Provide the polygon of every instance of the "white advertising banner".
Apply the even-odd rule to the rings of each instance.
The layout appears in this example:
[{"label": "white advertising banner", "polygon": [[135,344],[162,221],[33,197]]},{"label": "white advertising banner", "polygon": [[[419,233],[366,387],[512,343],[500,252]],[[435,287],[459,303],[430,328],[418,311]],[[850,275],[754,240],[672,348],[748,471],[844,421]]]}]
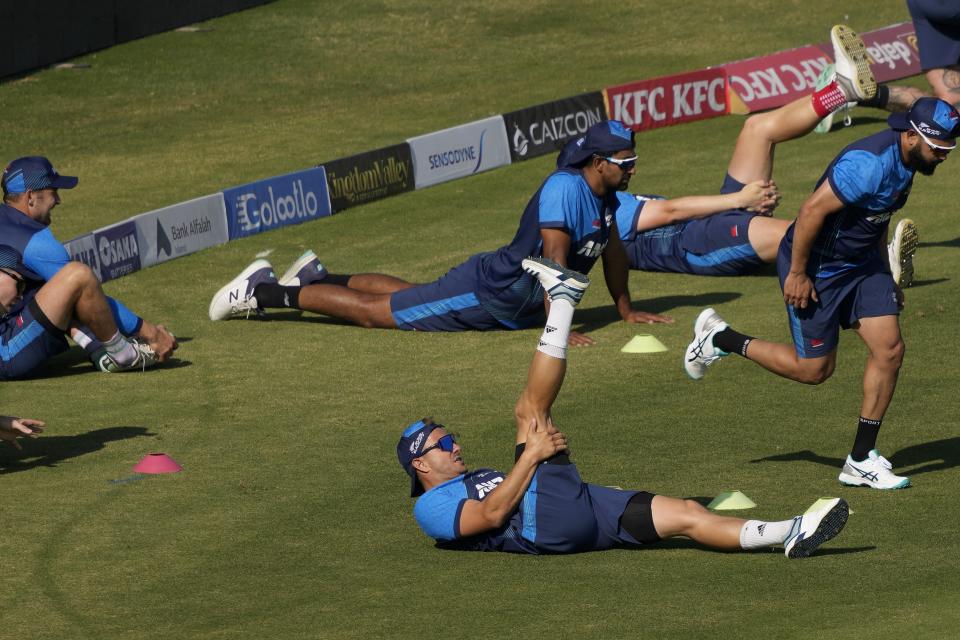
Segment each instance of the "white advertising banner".
[{"label": "white advertising banner", "polygon": [[413,138],[407,141],[410,146],[414,165],[415,187],[419,189],[509,164],[511,159],[504,118],[500,115]]},{"label": "white advertising banner", "polygon": [[223,194],[217,193],[149,212],[134,217],[142,269],[210,247],[228,242],[228,229]]}]

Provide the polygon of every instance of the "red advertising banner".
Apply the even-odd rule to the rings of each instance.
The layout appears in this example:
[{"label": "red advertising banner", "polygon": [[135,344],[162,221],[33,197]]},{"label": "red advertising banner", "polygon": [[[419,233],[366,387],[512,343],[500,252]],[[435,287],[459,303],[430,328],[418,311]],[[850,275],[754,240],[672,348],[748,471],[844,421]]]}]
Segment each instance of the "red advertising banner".
[{"label": "red advertising banner", "polygon": [[731,112],[744,113],[776,108],[811,92],[815,86],[816,80],[824,67],[831,63],[832,59],[816,46],[808,45],[802,47],[755,58],[725,64],[721,66],[728,73],[728,86],[730,91]]},{"label": "red advertising banner", "polygon": [[604,89],[604,98],[610,119],[619,120],[635,131],[639,131],[668,126],[727,114],[726,73],[721,67],[648,80],[634,82]]}]

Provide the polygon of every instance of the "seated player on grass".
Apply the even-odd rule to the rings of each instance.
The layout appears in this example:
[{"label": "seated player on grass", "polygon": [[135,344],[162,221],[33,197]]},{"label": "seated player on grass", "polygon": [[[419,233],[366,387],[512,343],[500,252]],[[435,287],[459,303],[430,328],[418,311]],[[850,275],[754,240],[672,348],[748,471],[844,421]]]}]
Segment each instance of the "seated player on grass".
[{"label": "seated player on grass", "polygon": [[[621,204],[617,212],[617,224],[631,269],[719,276],[741,275],[775,262],[781,241],[792,221],[769,217],[781,198],[773,177],[774,154],[778,144],[804,136],[814,130],[821,118],[866,95],[846,74],[853,75],[854,63],[834,33],[846,33],[846,28],[838,25],[832,33],[835,57],[840,61],[841,73],[834,72],[812,96],[803,97],[775,110],[754,115],[746,119],[735,145],[719,195],[665,199],[661,196],[618,194]],[[912,222],[903,220],[889,248],[895,278],[901,286],[908,286],[913,278],[912,256],[916,249],[916,230]]]},{"label": "seated player on grass", "polygon": [[47,283],[23,265],[20,253],[12,247],[0,244],[0,380],[24,378],[47,360],[68,348],[64,335],[76,329],[77,323],[84,325],[103,345],[99,368],[109,372],[140,369],[155,363],[155,354],[149,346],[127,338],[120,333],[98,280],[90,268],[79,262],[70,262],[61,267]]},{"label": "seated player on grass", "polygon": [[571,459],[565,435],[555,427],[550,410],[565,378],[567,338],[575,308],[589,284],[587,277],[542,258],[531,258],[523,261],[523,267],[538,278],[551,301],[547,322],[529,370],[527,382],[516,405],[515,465],[507,475],[490,469],[468,470],[453,435],[428,418],[414,423],[405,429],[397,445],[398,460],[411,479],[411,496],[420,496],[414,507],[414,517],[424,532],[444,547],[472,550],[530,553],[566,553],[651,544],[668,537],[683,536],[717,549],[753,549],[783,545],[788,558],[805,557],[841,531],[848,517],[848,505],[837,497],[802,515],[777,523],[718,516],[695,501],[671,498],[642,491],[629,491],[584,483]]}]

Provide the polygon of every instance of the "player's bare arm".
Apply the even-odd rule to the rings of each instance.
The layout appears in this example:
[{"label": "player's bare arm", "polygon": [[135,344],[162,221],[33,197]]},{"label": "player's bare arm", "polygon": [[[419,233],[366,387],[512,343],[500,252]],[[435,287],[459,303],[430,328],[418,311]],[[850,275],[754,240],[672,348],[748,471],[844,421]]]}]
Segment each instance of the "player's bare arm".
[{"label": "player's bare arm", "polygon": [[515,510],[531,482],[538,465],[542,462],[565,450],[567,446],[565,434],[552,427],[540,428],[535,419],[531,419],[527,435],[524,451],[505,478],[483,501],[469,499],[465,502],[460,514],[459,529],[462,536],[470,536],[501,527]]},{"label": "player's bare arm", "polygon": [[615,223],[611,227],[609,241],[602,255],[605,281],[609,292],[623,320],[629,323],[643,323],[647,324],[662,323],[674,323],[672,318],[653,313],[633,309],[628,288],[629,262]]},{"label": "player's bare arm", "polygon": [[843,208],[843,204],[834,192],[827,180],[802,204],[795,224],[792,257],[790,271],[784,282],[784,299],[786,303],[800,309],[806,308],[810,300],[819,301],[813,283],[807,274],[806,269],[812,246],[823,225],[825,218]]},{"label": "player's bare arm", "polygon": [[761,180],[749,183],[739,192],[718,195],[700,196],[688,196],[671,199],[646,201],[637,222],[637,231],[640,232],[688,220],[707,217],[711,215],[732,209],[743,209],[769,216],[780,202],[780,193],[774,181]]}]

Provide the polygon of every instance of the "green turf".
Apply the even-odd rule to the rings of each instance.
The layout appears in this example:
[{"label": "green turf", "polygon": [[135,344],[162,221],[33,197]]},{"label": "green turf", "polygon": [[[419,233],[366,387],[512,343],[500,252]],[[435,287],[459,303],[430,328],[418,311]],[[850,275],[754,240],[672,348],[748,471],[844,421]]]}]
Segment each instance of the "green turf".
[{"label": "green turf", "polygon": [[[865,352],[855,336],[844,334],[836,375],[822,387],[807,387],[774,378],[745,361],[729,357],[697,385],[685,377],[679,360],[698,309],[712,304],[741,329],[776,340],[789,337],[774,276],[716,279],[633,273],[630,290],[644,308],[672,315],[677,324],[647,328],[620,323],[601,285],[590,292],[576,318],[598,345],[571,351],[568,380],[554,411],[586,479],[675,495],[708,496],[738,488],[760,504],[749,517],[788,517],[822,495],[844,495],[855,511],[841,536],[808,561],[788,562],[781,553],[717,554],[681,542],[644,550],[540,558],[438,551],[416,528],[393,447],[404,423],[430,413],[460,434],[469,463],[504,468],[510,464],[512,413],[539,332],[433,335],[356,329],[319,318],[277,313],[268,321],[210,323],[205,311],[211,294],[264,248],[280,270],[309,246],[335,271],[378,270],[427,281],[476,250],[493,248],[512,236],[519,213],[553,164],[547,157],[350,210],[344,215],[228,244],[109,283],[105,288],[148,318],[167,323],[182,340],[178,365],[134,375],[95,375],[72,353],[59,360],[38,379],[0,385],[0,410],[48,420],[48,436],[1,452],[5,563],[2,638],[251,638],[500,637],[621,638],[811,637],[942,638],[958,623],[956,496],[958,485],[957,364],[958,167],[949,161],[933,179],[918,178],[906,213],[919,222],[922,244],[902,323],[908,350],[900,387],[881,434],[882,449],[916,484],[896,494],[842,489],[834,479],[854,433]],[[213,32],[163,34],[83,57],[90,70],[41,72],[0,85],[0,159],[41,152],[82,181],[54,213],[54,230],[61,240],[143,211],[475,119],[620,82],[704,67],[826,39],[829,26],[843,19],[862,31],[909,19],[901,2],[754,1],[673,3],[490,2],[480,5],[397,2],[321,3],[289,0],[212,21]],[[644,134],[638,139],[643,156],[662,160],[640,166],[633,189],[675,195],[716,191],[742,118],[729,117]],[[791,143],[778,153],[776,176],[786,193],[780,216],[791,215],[840,146],[882,127],[879,111],[859,110],[854,128]],[[148,451],[166,451],[186,468],[181,474],[130,481],[131,467]],[[646,357],[618,353],[631,336],[650,330],[671,350]]]}]

